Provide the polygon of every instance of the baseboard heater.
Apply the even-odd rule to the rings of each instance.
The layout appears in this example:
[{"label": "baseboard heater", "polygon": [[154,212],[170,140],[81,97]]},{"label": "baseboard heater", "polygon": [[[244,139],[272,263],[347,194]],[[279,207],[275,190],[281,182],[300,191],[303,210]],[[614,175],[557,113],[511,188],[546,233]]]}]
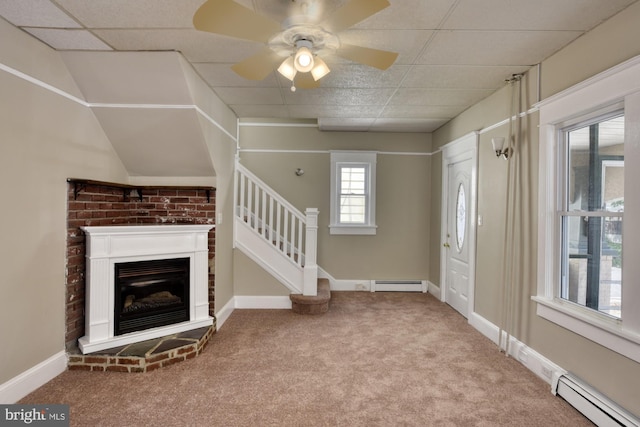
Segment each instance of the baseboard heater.
[{"label": "baseboard heater", "polygon": [[582,381],[570,374],[560,376],[558,382],[556,394],[560,396],[597,425],[601,427],[606,427],[610,426],[615,427],[623,426],[632,427],[640,427],[640,420]]},{"label": "baseboard heater", "polygon": [[427,280],[372,280],[370,284],[370,288],[371,292],[377,292],[381,291],[392,292],[420,292],[427,293]]}]

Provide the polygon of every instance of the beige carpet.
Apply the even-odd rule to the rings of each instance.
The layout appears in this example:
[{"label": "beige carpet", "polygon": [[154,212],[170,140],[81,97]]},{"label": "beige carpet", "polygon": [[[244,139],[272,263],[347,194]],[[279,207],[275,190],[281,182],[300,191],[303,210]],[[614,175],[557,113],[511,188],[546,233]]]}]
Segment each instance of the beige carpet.
[{"label": "beige carpet", "polygon": [[497,351],[496,346],[468,325],[465,319],[430,295],[414,293],[333,292],[329,313],[317,316],[301,316],[286,310],[235,310],[200,357],[149,373],[135,374],[68,371],[25,398],[20,403],[66,403],[71,405],[71,425],[78,426],[495,426],[592,426],[590,422],[560,398],[552,396],[549,386],[516,361]]}]

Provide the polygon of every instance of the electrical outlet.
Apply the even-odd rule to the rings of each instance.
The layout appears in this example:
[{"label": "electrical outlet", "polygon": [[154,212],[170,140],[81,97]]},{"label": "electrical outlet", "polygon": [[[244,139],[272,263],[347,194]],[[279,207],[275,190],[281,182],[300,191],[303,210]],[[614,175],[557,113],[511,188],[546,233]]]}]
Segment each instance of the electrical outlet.
[{"label": "electrical outlet", "polygon": [[552,376],[552,370],[546,366],[543,365],[541,369],[542,375],[548,379],[550,380]]},{"label": "electrical outlet", "polygon": [[358,291],[362,291],[366,290],[366,288],[364,284],[362,283],[357,283],[356,286],[356,290]]}]

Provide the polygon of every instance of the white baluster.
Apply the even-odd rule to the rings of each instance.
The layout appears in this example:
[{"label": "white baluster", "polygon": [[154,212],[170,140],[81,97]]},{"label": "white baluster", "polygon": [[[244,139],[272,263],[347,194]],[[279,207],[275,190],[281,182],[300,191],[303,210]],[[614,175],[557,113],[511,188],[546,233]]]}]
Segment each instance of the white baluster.
[{"label": "white baluster", "polygon": [[238,215],[242,220],[246,222],[245,202],[246,180],[246,178],[244,174],[240,174],[239,179],[240,177],[240,191],[239,210]]},{"label": "white baluster", "polygon": [[303,254],[302,250],[303,238],[304,223],[300,218],[298,221],[298,242],[297,247],[298,259],[297,261],[298,265],[302,266],[303,262]]}]

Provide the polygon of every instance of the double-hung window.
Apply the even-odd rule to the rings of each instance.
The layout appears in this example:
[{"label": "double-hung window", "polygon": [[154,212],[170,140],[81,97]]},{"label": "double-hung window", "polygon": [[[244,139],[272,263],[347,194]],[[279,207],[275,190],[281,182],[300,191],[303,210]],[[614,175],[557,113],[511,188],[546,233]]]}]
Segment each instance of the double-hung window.
[{"label": "double-hung window", "polygon": [[562,153],[559,157],[563,183],[562,202],[559,210],[561,230],[561,265],[560,298],[618,319],[621,317],[622,287],[622,237],[624,206],[624,116],[615,112],[561,129],[562,142],[561,147]]},{"label": "double-hung window", "polygon": [[640,363],[640,223],[635,219],[640,217],[640,193],[636,186],[640,179],[640,56],[539,103],[540,123],[538,255],[538,291],[535,299],[539,316]]},{"label": "double-hung window", "polygon": [[331,197],[330,234],[376,234],[375,215],[375,194],[376,152],[357,152],[331,151]]}]

